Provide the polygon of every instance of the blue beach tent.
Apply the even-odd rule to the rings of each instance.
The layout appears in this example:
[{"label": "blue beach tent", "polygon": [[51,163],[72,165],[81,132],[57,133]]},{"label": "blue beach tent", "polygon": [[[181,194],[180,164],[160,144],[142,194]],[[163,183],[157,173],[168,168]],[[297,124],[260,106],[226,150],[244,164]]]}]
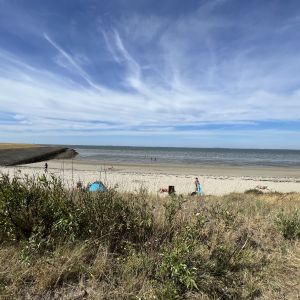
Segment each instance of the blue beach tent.
[{"label": "blue beach tent", "polygon": [[88,191],[93,192],[99,191],[104,192],[108,191],[107,190],[107,189],[104,184],[100,181],[95,181],[97,182],[94,182],[88,186]]}]

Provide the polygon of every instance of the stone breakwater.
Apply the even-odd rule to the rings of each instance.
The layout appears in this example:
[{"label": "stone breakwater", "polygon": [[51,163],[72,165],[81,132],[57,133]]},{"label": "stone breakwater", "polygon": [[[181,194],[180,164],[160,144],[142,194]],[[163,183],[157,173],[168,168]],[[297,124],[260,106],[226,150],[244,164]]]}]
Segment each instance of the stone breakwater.
[{"label": "stone breakwater", "polygon": [[33,147],[5,149],[0,149],[0,166],[12,166],[16,165],[33,163],[38,162],[44,161],[52,159],[66,159],[75,157],[78,153],[74,149],[62,147],[49,146],[41,147]]}]

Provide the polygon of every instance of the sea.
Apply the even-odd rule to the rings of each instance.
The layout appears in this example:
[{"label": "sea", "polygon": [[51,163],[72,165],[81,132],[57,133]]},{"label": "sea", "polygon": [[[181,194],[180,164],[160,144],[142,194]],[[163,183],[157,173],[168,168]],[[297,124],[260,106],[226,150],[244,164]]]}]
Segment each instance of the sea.
[{"label": "sea", "polygon": [[108,164],[155,164],[178,165],[216,165],[239,166],[265,166],[288,167],[300,167],[300,150],[277,150],[255,149],[234,149],[212,148],[186,148],[164,147],[142,147],[120,146],[99,146],[67,145],[77,151],[80,154],[74,159],[82,161],[95,161],[95,163]]}]

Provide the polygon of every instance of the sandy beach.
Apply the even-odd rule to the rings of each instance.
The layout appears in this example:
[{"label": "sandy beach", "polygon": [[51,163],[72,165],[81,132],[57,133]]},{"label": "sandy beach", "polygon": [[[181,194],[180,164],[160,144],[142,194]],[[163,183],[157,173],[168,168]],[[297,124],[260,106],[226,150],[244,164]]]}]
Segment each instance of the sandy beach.
[{"label": "sandy beach", "polygon": [[[203,190],[206,195],[222,195],[234,192],[242,192],[262,186],[264,191],[291,192],[300,192],[300,168],[268,167],[253,167],[223,166],[183,166],[155,164],[102,165],[95,161],[65,160],[48,160],[49,169],[47,175],[48,176],[52,174],[61,178],[68,187],[76,186],[76,182],[80,181],[85,185],[99,179],[109,187],[113,187],[122,192],[136,192],[142,189],[146,189],[150,194],[164,195],[158,192],[160,188],[166,188],[170,185],[175,186],[176,194],[189,194],[194,191],[194,178],[198,177],[203,186]],[[0,172],[5,173],[23,175],[27,174],[36,176],[44,174],[44,162],[30,164],[11,167],[0,167]]]}]

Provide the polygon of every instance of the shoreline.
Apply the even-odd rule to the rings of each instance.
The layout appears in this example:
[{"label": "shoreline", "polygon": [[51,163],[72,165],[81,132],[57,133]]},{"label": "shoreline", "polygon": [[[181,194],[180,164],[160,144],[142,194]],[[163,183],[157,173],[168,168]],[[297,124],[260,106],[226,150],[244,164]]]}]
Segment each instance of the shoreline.
[{"label": "shoreline", "polygon": [[[167,175],[190,175],[194,174],[196,176],[219,176],[242,177],[263,177],[294,178],[300,181],[300,167],[288,167],[266,166],[240,166],[218,165],[200,165],[196,166],[177,164],[171,164],[173,165],[156,163],[151,164],[129,163],[102,163],[98,161],[91,160],[63,159],[54,159],[47,162],[55,169],[61,169],[63,163],[65,170],[72,170],[72,163],[73,165],[73,169],[79,171],[99,171],[110,170],[122,172],[137,173],[162,174]],[[35,163],[23,165],[20,167],[26,167],[39,169],[43,167],[43,162]]]},{"label": "shoreline", "polygon": [[[263,188],[264,192],[268,191],[285,193],[292,192],[300,192],[300,168],[262,167],[208,166],[176,166],[178,165],[167,166],[159,164],[146,165],[140,164],[117,164],[111,165],[105,164],[95,164],[94,160],[88,163],[75,159],[71,160],[62,159],[64,160],[48,160],[48,175],[52,174],[61,178],[68,187],[75,187],[77,182],[80,181],[85,185],[94,181],[101,180],[109,187],[115,188],[121,192],[136,192],[142,189],[146,190],[151,194],[164,196],[165,194],[158,193],[158,190],[173,185],[177,194],[189,194],[194,191],[194,178],[199,177],[203,190],[206,195],[223,195],[236,192],[238,193],[259,187]],[[30,164],[11,167],[0,168],[0,172],[7,172],[12,175],[16,174],[40,175],[44,174],[44,162]]]}]

